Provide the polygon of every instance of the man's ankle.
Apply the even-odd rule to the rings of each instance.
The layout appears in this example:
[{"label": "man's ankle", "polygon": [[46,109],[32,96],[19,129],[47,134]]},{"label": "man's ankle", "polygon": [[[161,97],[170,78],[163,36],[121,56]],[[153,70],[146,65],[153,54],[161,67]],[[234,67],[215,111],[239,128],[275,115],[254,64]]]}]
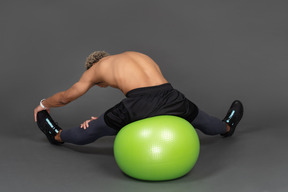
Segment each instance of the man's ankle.
[{"label": "man's ankle", "polygon": [[226,122],[227,130],[227,132],[229,132],[231,128],[230,127]]},{"label": "man's ankle", "polygon": [[55,140],[61,143],[63,142],[60,136],[60,135],[62,131],[61,129],[55,136]]}]

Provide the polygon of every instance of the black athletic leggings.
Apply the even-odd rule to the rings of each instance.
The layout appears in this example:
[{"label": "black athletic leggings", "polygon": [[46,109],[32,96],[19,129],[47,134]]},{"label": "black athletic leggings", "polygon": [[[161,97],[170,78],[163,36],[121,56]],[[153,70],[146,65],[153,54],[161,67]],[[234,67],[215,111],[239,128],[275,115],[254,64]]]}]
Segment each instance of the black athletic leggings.
[{"label": "black athletic leggings", "polygon": [[[119,132],[114,129],[107,126],[104,120],[104,115],[102,115],[97,119],[89,122],[89,127],[85,130],[79,126],[71,129],[65,130],[62,131],[60,136],[62,140],[62,141],[79,145],[83,145],[88,144],[93,142],[99,138],[105,136],[112,136],[117,134]],[[227,129],[226,124],[219,119],[215,117],[211,116],[200,110],[199,111],[199,112],[195,119],[191,122],[194,128],[198,129],[204,133],[205,134],[210,135],[214,135],[221,134],[225,133]]]}]

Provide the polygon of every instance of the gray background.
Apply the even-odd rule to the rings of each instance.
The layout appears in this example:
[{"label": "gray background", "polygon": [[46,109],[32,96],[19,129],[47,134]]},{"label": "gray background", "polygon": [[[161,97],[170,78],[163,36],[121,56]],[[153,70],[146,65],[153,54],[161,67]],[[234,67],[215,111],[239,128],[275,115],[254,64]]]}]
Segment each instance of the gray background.
[{"label": "gray background", "polygon": [[[1,101],[0,168],[0,191],[166,191],[256,191],[266,192],[288,191],[287,176],[288,161],[287,146],[287,97],[288,25],[288,2],[283,0],[262,1],[248,0],[239,1],[210,0],[186,1],[182,0],[170,1],[107,0],[103,1],[90,0],[74,1],[2,1],[0,3],[0,64]],[[218,136],[206,136],[199,132],[201,151],[197,164],[189,174],[180,179],[167,182],[146,182],[134,180],[121,173],[113,157],[113,137],[102,138],[94,143],[84,146],[65,145],[61,147],[51,146],[33,121],[33,110],[41,99],[68,88],[79,79],[84,69],[85,58],[95,50],[105,50],[113,54],[130,50],[142,52],[149,55],[158,63],[169,82],[205,111],[220,118],[224,117],[233,99],[239,99],[245,104],[245,114],[236,134],[232,138],[224,139]],[[111,88],[103,89],[95,87],[78,100],[64,107],[50,110],[52,115],[64,129],[78,125],[93,115],[99,115],[125,97],[120,91]]]}]

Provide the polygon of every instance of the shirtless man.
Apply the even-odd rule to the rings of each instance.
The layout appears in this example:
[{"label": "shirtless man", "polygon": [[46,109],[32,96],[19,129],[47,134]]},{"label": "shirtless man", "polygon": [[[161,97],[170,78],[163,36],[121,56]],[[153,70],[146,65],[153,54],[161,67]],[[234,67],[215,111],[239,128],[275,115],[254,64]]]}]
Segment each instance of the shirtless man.
[{"label": "shirtless man", "polygon": [[[226,115],[223,120],[211,116],[202,111],[193,103],[189,100],[180,92],[172,87],[164,77],[158,65],[149,57],[141,53],[130,51],[115,55],[110,55],[103,51],[96,51],[89,55],[86,61],[86,69],[79,81],[67,90],[58,93],[46,99],[42,99],[39,106],[34,109],[34,114],[35,122],[37,122],[38,126],[47,137],[50,143],[58,145],[66,142],[81,145],[87,144],[93,142],[100,137],[116,135],[121,128],[130,123],[141,119],[158,115],[173,115],[181,117],[187,120],[197,129],[208,135],[215,135],[220,134],[225,137],[232,136],[236,127],[243,115],[243,106],[241,102],[237,100],[233,102]],[[94,117],[86,121],[81,125],[71,129],[63,130],[54,122],[49,113],[50,108],[63,106],[71,102],[86,93],[89,89],[95,85],[104,88],[110,86],[121,90],[126,97],[119,103],[107,111],[98,118]]]}]

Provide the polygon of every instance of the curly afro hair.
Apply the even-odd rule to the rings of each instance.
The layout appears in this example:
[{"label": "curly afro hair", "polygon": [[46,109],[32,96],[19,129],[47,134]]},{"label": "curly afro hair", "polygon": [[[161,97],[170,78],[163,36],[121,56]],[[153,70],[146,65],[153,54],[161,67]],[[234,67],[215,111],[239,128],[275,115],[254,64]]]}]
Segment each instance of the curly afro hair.
[{"label": "curly afro hair", "polygon": [[93,66],[93,64],[97,63],[98,61],[104,57],[109,56],[110,54],[104,51],[96,51],[92,53],[87,57],[85,65],[86,70],[87,70]]}]

